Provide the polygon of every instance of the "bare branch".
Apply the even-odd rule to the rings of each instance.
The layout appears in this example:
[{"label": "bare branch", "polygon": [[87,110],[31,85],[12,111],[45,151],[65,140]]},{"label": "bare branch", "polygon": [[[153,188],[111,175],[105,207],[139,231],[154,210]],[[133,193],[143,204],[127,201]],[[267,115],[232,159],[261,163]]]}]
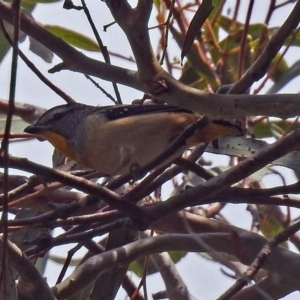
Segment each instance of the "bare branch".
[{"label": "bare branch", "polygon": [[236,82],[228,92],[228,93],[233,94],[237,94],[246,92],[251,86],[254,82],[262,78],[266,73],[273,59],[277,54],[282,46],[284,42],[294,29],[296,29],[300,21],[300,2],[297,1],[294,8],[284,23],[279,29],[272,37],[252,67],[247,70],[247,71],[240,80]]},{"label": "bare branch", "polygon": [[[31,162],[26,159],[15,158],[11,156],[9,158],[9,164],[10,168],[20,168],[29,172],[36,173],[49,179],[59,181],[69,186],[73,186],[73,187],[95,196],[96,197],[100,197],[113,207],[115,206],[117,209],[124,210],[135,219],[137,219],[133,216],[141,216],[142,214],[138,208],[138,207],[129,202],[125,201],[120,202],[120,197],[115,193],[106,188],[87,180],[83,178],[79,178],[70,174],[54,169],[48,168],[44,166]],[[4,164],[2,156],[0,159],[0,165]]]},{"label": "bare branch", "polygon": [[[64,61],[59,70],[66,69],[92,75],[109,81],[113,81],[145,92],[154,94],[157,99],[175,105],[206,115],[212,118],[238,118],[251,115],[253,116],[260,115],[276,116],[284,118],[300,115],[300,97],[298,94],[264,95],[230,95],[206,94],[196,89],[184,85],[176,80],[166,72],[162,70],[159,64],[156,60],[152,64],[153,68],[148,69],[147,73],[141,75],[136,72],[103,63],[87,57],[47,31],[31,19],[21,13],[21,26],[22,30],[33,37],[38,40],[57,55]],[[12,21],[12,10],[8,4],[0,1],[0,17],[11,23]],[[144,62],[141,62],[139,71],[149,67],[149,63],[145,63],[145,67],[143,67]],[[145,81],[141,82],[139,76],[147,76],[148,80],[145,86]]]},{"label": "bare branch", "polygon": [[[238,229],[239,230],[229,233],[207,234],[169,234],[162,236],[147,239],[131,243],[122,247],[92,257],[76,269],[74,273],[61,283],[52,288],[58,299],[63,299],[75,293],[94,280],[99,276],[99,272],[104,273],[108,272],[117,266],[121,267],[135,260],[154,253],[175,250],[197,252],[207,251],[198,242],[197,238],[202,239],[205,244],[220,252],[226,252],[240,260],[244,264],[249,265],[258,253],[266,243],[266,239],[256,234]],[[277,247],[269,258],[264,267],[271,273],[276,273],[285,284],[289,287],[284,289],[286,293],[288,289],[299,289],[300,287],[298,280],[300,267],[300,260],[298,255],[282,247]],[[252,247],[248,247],[251,243]],[[283,263],[285,267],[281,267]]]},{"label": "bare branch", "polygon": [[[19,248],[8,240],[7,243],[7,248],[9,260],[12,266],[18,273],[20,277],[20,281],[19,284],[26,284],[26,289],[22,289],[23,293],[26,291],[26,299],[31,299],[35,300],[39,299],[44,300],[56,300],[46,282],[42,276],[36,268],[28,258],[22,252]],[[3,244],[2,238],[0,246],[1,248]]]}]

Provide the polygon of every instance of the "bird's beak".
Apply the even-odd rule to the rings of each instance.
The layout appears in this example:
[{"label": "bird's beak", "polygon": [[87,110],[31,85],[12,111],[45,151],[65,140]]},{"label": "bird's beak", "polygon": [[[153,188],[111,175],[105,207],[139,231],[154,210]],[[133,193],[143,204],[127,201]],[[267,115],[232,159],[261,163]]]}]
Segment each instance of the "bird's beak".
[{"label": "bird's beak", "polygon": [[41,141],[45,141],[45,139],[39,134],[45,129],[42,127],[34,124],[32,125],[27,126],[24,130],[24,132],[36,135],[38,140]]}]

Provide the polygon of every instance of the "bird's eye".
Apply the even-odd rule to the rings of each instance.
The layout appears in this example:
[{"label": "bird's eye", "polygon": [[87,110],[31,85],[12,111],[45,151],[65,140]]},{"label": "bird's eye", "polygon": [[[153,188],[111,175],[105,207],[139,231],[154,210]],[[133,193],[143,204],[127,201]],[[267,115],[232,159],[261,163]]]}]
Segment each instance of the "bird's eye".
[{"label": "bird's eye", "polygon": [[55,113],[52,118],[54,120],[56,120],[61,119],[61,118],[64,114],[65,113],[57,112],[59,113]]}]

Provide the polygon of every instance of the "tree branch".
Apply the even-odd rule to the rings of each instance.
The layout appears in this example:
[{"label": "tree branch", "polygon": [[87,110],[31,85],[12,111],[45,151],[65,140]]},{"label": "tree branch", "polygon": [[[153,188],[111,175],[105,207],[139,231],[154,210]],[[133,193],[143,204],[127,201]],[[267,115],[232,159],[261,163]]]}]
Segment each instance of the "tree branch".
[{"label": "tree branch", "polygon": [[[20,14],[21,26],[21,30],[40,42],[63,60],[63,64],[61,69],[68,69],[72,71],[93,75],[97,77],[104,78],[109,81],[115,81],[128,86],[139,88],[140,86],[135,77],[136,72],[103,63],[93,59],[89,58],[69,45],[59,38],[49,32],[36,22],[23,13]],[[10,5],[0,0],[0,18],[12,24],[13,11]]]},{"label": "tree branch", "polygon": [[255,82],[262,78],[266,73],[273,59],[278,53],[280,49],[289,35],[296,29],[300,21],[300,2],[297,1],[292,11],[282,26],[280,26],[277,32],[272,36],[270,40],[266,45],[263,51],[253,65],[247,71],[240,80],[235,83],[228,92],[230,94],[234,94],[245,93],[251,86]]},{"label": "tree branch", "polygon": [[[52,288],[55,295],[58,299],[64,299],[77,292],[94,280],[99,276],[99,272],[104,273],[108,272],[117,266],[121,267],[135,260],[154,253],[176,250],[183,251],[200,252],[207,251],[199,244],[198,239],[202,239],[202,242],[220,252],[225,252],[235,257],[244,264],[249,265],[261,249],[266,244],[267,240],[263,237],[253,233],[244,231],[240,232],[212,234],[170,234],[138,241],[92,257],[74,271],[74,273],[61,283]],[[282,280],[285,276],[284,282],[292,290],[300,288],[300,283],[296,280],[300,275],[300,256],[282,247],[277,247],[264,265],[265,269],[271,273],[276,273]]]},{"label": "tree branch", "polygon": [[[275,143],[268,146],[257,153],[241,162],[227,171],[191,189],[189,189],[176,196],[172,197],[165,201],[158,203],[154,206],[146,207],[142,208],[149,218],[148,220],[150,223],[158,219],[162,216],[168,213],[180,210],[188,206],[203,204],[203,200],[219,194],[236,182],[245,178],[269,163],[290,152],[299,148],[300,146],[300,131],[298,129]],[[122,196],[126,199],[126,195]]]},{"label": "tree branch", "polygon": [[[103,200],[113,207],[125,211],[135,219],[140,217],[143,214],[137,206],[129,202],[121,201],[120,203],[120,197],[115,193],[106,188],[83,178],[80,178],[59,170],[49,168],[29,161],[30,160],[10,156],[8,160],[10,168],[19,168],[27,171],[33,173],[38,174],[50,180],[58,181],[87,193]],[[4,161],[2,155],[0,158],[0,165],[3,165]]]},{"label": "tree branch", "polygon": [[[19,248],[8,240],[7,242],[7,246],[9,261],[14,269],[16,270],[20,277],[20,281],[19,284],[26,284],[26,289],[22,289],[23,292],[26,291],[26,295],[23,294],[23,298],[25,296],[26,299],[31,299],[35,300],[39,299],[44,300],[56,300],[46,282],[42,276],[36,268],[28,258],[29,257],[25,256]],[[1,238],[0,243],[0,247],[3,247],[3,242]]]},{"label": "tree branch", "polygon": [[[296,94],[266,95],[231,95],[209,94],[187,86],[179,82],[166,72],[162,70],[158,63],[153,61],[144,65],[141,61],[139,65],[141,69],[145,69],[146,65],[150,68],[145,75],[147,80],[152,76],[151,80],[141,81],[139,77],[141,74],[130,70],[106,64],[93,59],[89,58],[50,33],[31,19],[21,13],[21,29],[29,35],[33,37],[60,57],[63,61],[62,65],[56,68],[60,70],[65,69],[90,75],[125,85],[147,93],[151,93],[159,100],[194,111],[200,114],[204,114],[212,118],[228,118],[228,119],[260,115],[275,116],[285,118],[300,115],[300,95]],[[12,24],[12,10],[10,5],[0,0],[0,17]],[[139,49],[137,44],[134,48]]]}]

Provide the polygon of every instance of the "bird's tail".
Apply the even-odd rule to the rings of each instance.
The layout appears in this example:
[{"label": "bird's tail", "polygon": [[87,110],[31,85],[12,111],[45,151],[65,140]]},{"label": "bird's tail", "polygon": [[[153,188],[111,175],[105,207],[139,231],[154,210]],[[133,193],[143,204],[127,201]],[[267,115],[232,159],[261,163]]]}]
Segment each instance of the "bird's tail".
[{"label": "bird's tail", "polygon": [[225,136],[241,136],[245,133],[244,132],[241,126],[241,123],[237,121],[219,120],[214,120],[210,122],[205,126],[197,131],[192,138],[192,144],[195,144],[209,142]]}]

